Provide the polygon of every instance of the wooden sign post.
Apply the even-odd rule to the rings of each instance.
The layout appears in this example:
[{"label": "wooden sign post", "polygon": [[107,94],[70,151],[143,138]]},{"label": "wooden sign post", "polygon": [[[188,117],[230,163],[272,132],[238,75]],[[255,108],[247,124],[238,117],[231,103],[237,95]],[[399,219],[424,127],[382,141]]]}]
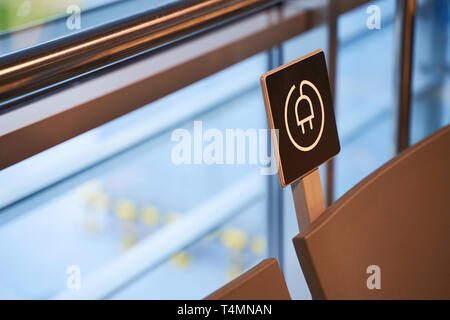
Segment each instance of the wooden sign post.
[{"label": "wooden sign post", "polygon": [[325,205],[318,167],[339,153],[340,147],[335,120],[334,111],[325,58],[323,50],[318,50],[266,73],[261,78],[261,82],[272,140],[277,158],[279,180],[282,187],[286,187],[291,184],[299,227],[303,229],[318,217],[325,209]]}]

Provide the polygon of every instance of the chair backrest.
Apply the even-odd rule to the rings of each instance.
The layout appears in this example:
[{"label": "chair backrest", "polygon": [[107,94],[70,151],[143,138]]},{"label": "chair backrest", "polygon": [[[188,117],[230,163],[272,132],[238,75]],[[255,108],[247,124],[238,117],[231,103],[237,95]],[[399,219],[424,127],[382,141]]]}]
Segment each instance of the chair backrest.
[{"label": "chair backrest", "polygon": [[277,260],[273,258],[269,258],[264,260],[254,267],[205,298],[207,300],[287,300],[291,299],[289,292],[286,285],[285,280]]},{"label": "chair backrest", "polygon": [[[294,238],[294,245],[313,298],[340,299],[450,299],[450,126],[447,126],[418,144],[406,150],[362,181],[334,203],[316,220]],[[373,288],[379,278],[380,289]]]}]

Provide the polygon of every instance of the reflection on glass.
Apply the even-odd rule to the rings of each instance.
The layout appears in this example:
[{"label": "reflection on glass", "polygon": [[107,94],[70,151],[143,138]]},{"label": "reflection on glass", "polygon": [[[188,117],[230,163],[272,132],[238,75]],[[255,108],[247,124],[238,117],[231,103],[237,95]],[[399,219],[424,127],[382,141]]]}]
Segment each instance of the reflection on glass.
[{"label": "reflection on glass", "polygon": [[0,32],[15,29],[45,21],[61,15],[64,15],[69,5],[76,5],[81,7],[83,4],[83,0],[61,0],[57,1],[41,0],[24,0],[20,1],[16,0],[4,0],[0,2]]}]

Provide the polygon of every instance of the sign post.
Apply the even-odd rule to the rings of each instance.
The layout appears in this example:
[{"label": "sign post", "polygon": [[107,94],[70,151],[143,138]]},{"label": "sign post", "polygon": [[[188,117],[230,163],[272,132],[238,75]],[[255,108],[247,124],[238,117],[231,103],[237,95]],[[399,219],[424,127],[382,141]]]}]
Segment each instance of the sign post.
[{"label": "sign post", "polygon": [[334,111],[326,64],[325,56],[322,50],[318,50],[266,73],[261,78],[261,82],[271,136],[277,159],[279,180],[282,188],[292,184],[292,189],[297,217],[300,231],[317,218],[325,209],[325,205],[318,167],[339,153],[340,147],[335,120]]}]

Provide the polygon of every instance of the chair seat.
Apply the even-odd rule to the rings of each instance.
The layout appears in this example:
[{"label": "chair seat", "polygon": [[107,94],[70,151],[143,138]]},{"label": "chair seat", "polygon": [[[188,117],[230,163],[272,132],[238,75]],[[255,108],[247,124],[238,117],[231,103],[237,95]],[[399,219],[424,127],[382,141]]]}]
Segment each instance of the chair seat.
[{"label": "chair seat", "polygon": [[207,300],[290,300],[291,298],[285,282],[285,280],[277,260],[273,258],[269,258],[264,260],[254,267],[205,298]]},{"label": "chair seat", "polygon": [[[313,298],[342,299],[450,299],[450,125],[420,143],[406,150],[362,181],[334,203],[315,221],[293,239],[294,245]],[[367,285],[368,274],[366,269],[372,265],[378,266],[380,270],[381,289],[369,289]]]}]

